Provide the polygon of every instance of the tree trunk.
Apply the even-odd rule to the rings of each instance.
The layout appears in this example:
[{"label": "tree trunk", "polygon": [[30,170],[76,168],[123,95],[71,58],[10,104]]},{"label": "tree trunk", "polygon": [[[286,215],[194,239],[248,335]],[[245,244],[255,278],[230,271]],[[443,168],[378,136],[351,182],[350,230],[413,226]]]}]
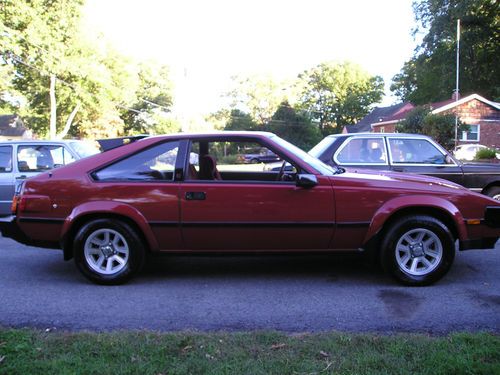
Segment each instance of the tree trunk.
[{"label": "tree trunk", "polygon": [[77,103],[77,104],[69,116],[67,120],[64,128],[63,131],[56,136],[56,139],[63,139],[67,134],[78,111],[80,107],[80,103]]},{"label": "tree trunk", "polygon": [[56,80],[56,76],[53,74],[51,74],[50,79],[50,89],[49,93],[50,99],[50,114],[49,131],[49,135],[50,139],[55,139],[56,135],[56,122],[57,118],[56,105],[56,97],[55,92]]}]

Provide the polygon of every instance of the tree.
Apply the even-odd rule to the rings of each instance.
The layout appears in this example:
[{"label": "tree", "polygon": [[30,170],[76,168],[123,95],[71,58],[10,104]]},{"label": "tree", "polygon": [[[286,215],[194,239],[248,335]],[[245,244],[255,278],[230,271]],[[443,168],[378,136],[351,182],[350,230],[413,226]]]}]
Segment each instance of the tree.
[{"label": "tree", "polygon": [[319,65],[299,75],[299,84],[300,89],[299,108],[309,112],[312,118],[318,122],[319,128],[323,135],[334,132],[339,132],[344,125],[353,124],[368,113],[371,105],[380,101],[383,95],[383,79],[378,76],[372,76],[357,65],[349,62],[337,63],[328,62]]},{"label": "tree", "polygon": [[126,109],[121,113],[125,123],[124,130],[126,134],[139,134],[150,133],[163,134],[167,132],[177,132],[180,128],[177,124],[173,124],[171,120],[165,114],[169,112],[173,102],[172,95],[172,84],[168,67],[149,60],[149,62],[138,64],[139,71],[137,72],[138,86],[135,94],[136,102],[130,105],[132,111]]},{"label": "tree", "polygon": [[421,104],[442,100],[450,97],[455,88],[456,38],[457,19],[461,19],[460,54],[460,91],[464,93],[476,92],[492,100],[500,100],[500,67],[496,58],[500,55],[500,21],[498,15],[498,1],[484,0],[416,0],[413,4],[414,14],[418,24],[414,33],[422,32],[426,33],[419,47],[412,58],[404,64],[400,72],[393,79],[391,89],[401,100]]},{"label": "tree", "polygon": [[234,88],[224,95],[230,100],[230,105],[231,109],[237,109],[250,115],[254,121],[261,125],[267,123],[275,112],[281,103],[286,97],[287,84],[274,81],[271,77],[253,75],[255,76],[245,76],[233,77],[233,82]]},{"label": "tree", "polygon": [[252,130],[256,130],[259,128],[259,124],[257,124],[250,114],[245,113],[238,109],[233,109],[230,113],[228,122],[226,124],[224,129],[229,130],[238,131],[243,130],[247,131]]},{"label": "tree", "polygon": [[[124,134],[126,125],[120,116],[126,114],[130,106],[142,104],[146,107],[135,111],[147,114],[151,124],[156,116],[159,122],[165,119],[154,108],[171,106],[171,97],[167,82],[168,72],[165,67],[149,70],[122,56],[100,40],[90,39],[80,31],[80,15],[84,0],[41,0],[25,1],[3,0],[0,7],[0,43],[3,47],[0,51],[0,103],[13,103],[13,98],[20,98],[18,103],[26,103],[18,108],[27,125],[40,136],[63,136],[67,132],[72,136],[88,136],[93,138],[96,134],[114,136]],[[161,124],[163,130],[168,121]],[[56,125],[49,129],[48,123]],[[105,121],[111,121],[106,128]]]},{"label": "tree", "polygon": [[297,112],[294,108],[290,106],[288,102],[284,101],[279,107],[271,119],[264,128],[269,131],[274,133],[286,140],[307,151],[322,139],[322,135],[317,126],[311,122],[309,118],[303,114]]},{"label": "tree", "polygon": [[[425,106],[418,106],[411,111],[410,111],[404,120],[397,125],[396,129],[398,132],[424,134],[431,137],[446,148],[452,150],[455,144],[455,116],[452,114],[432,114],[429,107]],[[467,130],[467,126],[460,122],[458,124],[458,133]]]}]

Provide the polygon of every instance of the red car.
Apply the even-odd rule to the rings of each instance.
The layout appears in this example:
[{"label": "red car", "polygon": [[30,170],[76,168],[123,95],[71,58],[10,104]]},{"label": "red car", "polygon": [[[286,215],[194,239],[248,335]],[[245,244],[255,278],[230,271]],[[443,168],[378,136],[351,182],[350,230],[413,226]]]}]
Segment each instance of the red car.
[{"label": "red car", "polygon": [[[103,284],[118,284],[127,281],[142,267],[148,253],[271,252],[316,252],[363,251],[378,256],[385,269],[401,282],[408,285],[427,285],[439,279],[449,270],[457,249],[492,249],[500,234],[500,202],[468,190],[456,184],[432,177],[357,169],[351,172],[328,166],[273,134],[258,132],[223,132],[207,134],[183,134],[145,138],[37,176],[25,182],[19,189],[13,205],[13,220],[2,224],[3,235],[31,245],[63,249],[65,260],[74,259],[79,270],[92,281]],[[249,148],[265,148],[279,156],[283,163],[280,171],[265,171],[263,165],[245,163],[237,155]],[[294,168],[285,168],[286,163]]]}]

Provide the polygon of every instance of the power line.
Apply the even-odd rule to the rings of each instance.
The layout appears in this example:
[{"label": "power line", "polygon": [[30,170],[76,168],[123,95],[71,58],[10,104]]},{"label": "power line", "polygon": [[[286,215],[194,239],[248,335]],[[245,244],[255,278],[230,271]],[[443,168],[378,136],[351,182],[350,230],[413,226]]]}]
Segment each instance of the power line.
[{"label": "power line", "polygon": [[[31,41],[20,35],[17,35],[18,38],[22,39],[26,42],[32,46],[37,48],[50,55],[51,53],[43,47]],[[49,73],[43,72],[40,69],[30,65],[25,62],[17,55],[10,53],[10,55],[16,56],[15,60],[31,68],[36,70],[45,75],[49,74],[49,75],[53,73]],[[171,112],[169,108],[159,104],[143,98],[137,98],[149,104],[163,109],[167,112]],[[87,90],[85,90],[80,87],[76,89],[72,84],[65,81],[57,77],[56,74],[56,79],[61,82],[76,90],[74,91],[80,90],[84,91],[91,95],[93,95]],[[119,107],[126,109],[130,111],[138,113],[143,113],[135,109],[130,108],[123,105],[112,102],[114,104]],[[12,40],[14,36],[5,31],[3,34]],[[19,34],[16,30],[9,29],[10,31]]]},{"label": "power line", "polygon": [[[23,60],[17,55],[9,52],[9,57],[21,64],[26,66],[40,73],[41,75],[48,76],[52,75],[54,73],[44,71],[34,66],[27,63]],[[93,95],[89,91],[82,88],[81,87],[68,82],[58,77],[54,74],[56,76],[56,80],[69,87],[79,94],[79,95],[83,92],[88,93],[86,94]],[[143,111],[137,110],[112,101],[111,103],[116,106],[138,114],[144,113]],[[145,99],[140,99],[143,100]]]}]

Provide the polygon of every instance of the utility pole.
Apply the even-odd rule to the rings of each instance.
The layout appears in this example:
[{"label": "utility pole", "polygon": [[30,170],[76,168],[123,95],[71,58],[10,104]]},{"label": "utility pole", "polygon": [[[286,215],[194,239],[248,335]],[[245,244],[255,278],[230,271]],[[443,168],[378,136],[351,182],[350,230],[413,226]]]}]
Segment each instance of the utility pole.
[{"label": "utility pole", "polygon": [[[456,59],[456,82],[455,97],[455,101],[458,102],[459,98],[459,62],[460,40],[460,19],[458,19],[457,22],[457,38]],[[458,106],[456,106],[455,109],[455,149],[458,145]]]}]

